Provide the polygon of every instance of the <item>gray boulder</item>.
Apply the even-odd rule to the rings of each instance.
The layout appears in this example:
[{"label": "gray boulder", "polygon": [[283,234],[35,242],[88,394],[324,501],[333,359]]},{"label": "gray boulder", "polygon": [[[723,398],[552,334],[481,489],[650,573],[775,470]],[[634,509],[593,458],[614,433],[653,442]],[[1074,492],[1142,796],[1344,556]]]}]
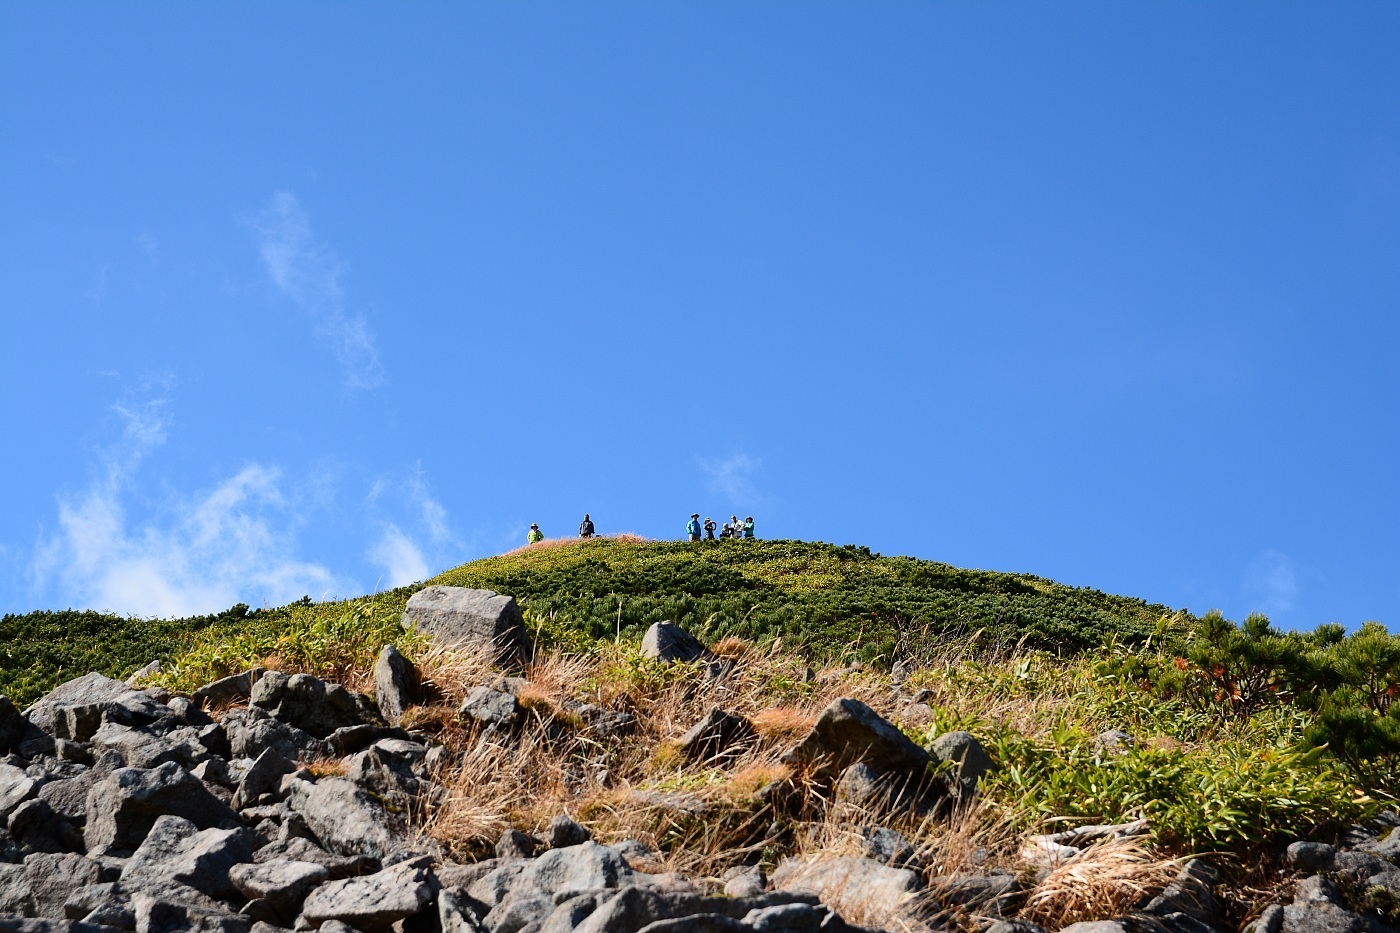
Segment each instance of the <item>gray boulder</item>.
[{"label": "gray boulder", "polygon": [[136,918],[136,933],[249,933],[250,920],[234,914],[191,906],[187,904],[164,900],[157,895],[142,891],[135,893],[132,898],[133,912]]},{"label": "gray boulder", "polygon": [[540,845],[535,838],[519,830],[512,828],[506,830],[499,839],[495,847],[495,853],[498,858],[522,859],[534,858]]},{"label": "gray boulder", "polygon": [[1337,849],[1324,842],[1295,842],[1289,845],[1284,857],[1291,866],[1300,871],[1330,871],[1337,858]]},{"label": "gray boulder", "polygon": [[239,810],[265,802],[268,797],[279,798],[278,791],[283,776],[294,772],[296,768],[294,763],[273,749],[269,748],[263,751],[244,774],[233,797],[231,805],[234,809]]},{"label": "gray boulder", "polygon": [[919,877],[911,870],[891,867],[867,858],[847,856],[829,860],[795,859],[784,860],[772,873],[772,884],[777,891],[804,892],[818,896],[825,903],[841,913],[857,912],[879,918],[891,917],[907,911],[921,889]]},{"label": "gray boulder", "polygon": [[767,887],[767,875],[761,866],[756,865],[733,868],[727,871],[722,878],[724,882],[723,891],[726,896],[736,898],[755,896],[764,893]]},{"label": "gray boulder", "polygon": [[808,768],[834,776],[853,763],[862,762],[881,772],[920,773],[933,761],[929,754],[913,742],[896,727],[859,700],[841,697],[824,709],[808,735],[798,744],[784,754],[782,760],[786,764]]},{"label": "gray boulder", "polygon": [[27,849],[43,853],[82,852],[85,846],[81,832],[65,817],[55,812],[45,800],[34,798],[23,803],[11,812],[7,824],[8,834]]},{"label": "gray boulder", "polygon": [[276,859],[263,863],[245,863],[232,866],[229,872],[229,880],[244,898],[264,900],[279,916],[293,920],[301,903],[310,891],[326,881],[330,874],[325,866],[309,862]]},{"label": "gray boulder", "polygon": [[884,827],[868,826],[860,828],[864,856],[881,864],[899,868],[918,868],[919,861],[916,851],[903,834],[895,830]]},{"label": "gray boulder", "polygon": [[23,769],[9,764],[0,763],[0,821],[6,820],[11,812],[21,804],[37,794],[40,784]]},{"label": "gray boulder", "polygon": [[84,771],[76,776],[48,781],[38,789],[38,799],[45,801],[54,811],[80,827],[86,822],[86,798],[93,779],[90,771]]},{"label": "gray boulder", "polygon": [[290,783],[291,792],[288,799],[290,806],[304,817],[309,828],[324,848],[333,854],[350,857],[361,856],[380,861],[392,851],[397,841],[397,826],[386,811],[373,800],[366,791],[351,781],[343,778],[325,778],[314,784],[298,781]]},{"label": "gray boulder", "polygon": [[1319,874],[1303,880],[1296,888],[1293,903],[1284,908],[1280,929],[1282,933],[1370,933],[1372,926],[1369,920],[1350,910],[1340,890],[1332,882]]},{"label": "gray boulder", "polygon": [[215,898],[231,897],[237,891],[229,879],[229,869],[252,858],[252,834],[244,829],[215,829],[199,830],[192,822],[176,816],[166,815],[157,819],[146,837],[122,870],[121,881],[126,887],[139,888],[152,881],[175,881]]},{"label": "gray boulder", "polygon": [[547,831],[547,836],[551,849],[560,849],[583,844],[592,838],[590,831],[566,815],[562,814],[552,818]]},{"label": "gray boulder", "polygon": [[520,609],[513,598],[487,590],[445,586],[429,586],[410,597],[402,617],[403,626],[431,636],[444,645],[490,651],[498,664],[504,667],[518,667],[530,658],[532,649]]},{"label": "gray boulder", "polygon": [[977,739],[965,731],[958,731],[944,734],[935,739],[930,750],[936,759],[951,766],[945,774],[945,780],[950,792],[965,800],[975,794],[979,780],[993,769],[993,761]]},{"label": "gray boulder", "polygon": [[18,864],[0,863],[0,916],[34,916],[35,906],[24,865]]},{"label": "gray boulder", "polygon": [[1001,916],[1012,911],[1021,898],[1022,888],[1015,875],[1007,873],[993,873],[988,875],[968,874],[958,874],[939,877],[931,883],[937,901],[945,907],[955,907],[980,916]]},{"label": "gray boulder", "polygon": [[274,718],[265,710],[251,707],[245,711],[237,711],[226,716],[223,723],[230,745],[230,752],[233,757],[255,759],[269,749],[289,760],[323,756],[328,750],[326,744],[299,728]]},{"label": "gray boulder", "polygon": [[1219,880],[1219,874],[1210,864],[1200,859],[1192,859],[1182,866],[1172,883],[1148,903],[1143,912],[1160,917],[1175,913],[1181,913],[1209,926],[1216,924],[1218,909],[1213,889]]},{"label": "gray boulder", "polygon": [[616,850],[592,841],[588,842],[550,850],[528,864],[521,874],[521,881],[553,896],[565,893],[617,887],[632,880],[635,874]]},{"label": "gray boulder", "polygon": [[418,858],[396,864],[377,873],[359,878],[328,882],[313,891],[306,899],[302,909],[302,918],[314,927],[330,920],[339,920],[368,933],[388,930],[395,922],[416,914],[431,900],[435,892],[427,858]]},{"label": "gray boulder", "polygon": [[437,897],[439,925],[442,933],[479,933],[483,928],[482,922],[464,894],[444,887]]},{"label": "gray boulder", "polygon": [[266,671],[263,667],[257,666],[241,673],[228,676],[204,685],[191,694],[190,700],[198,709],[218,709],[249,700],[253,687]]},{"label": "gray boulder", "polygon": [[150,770],[123,768],[94,783],[87,796],[87,818],[84,834],[89,852],[100,846],[119,851],[131,851],[137,848],[160,816],[168,814],[183,817],[202,829],[213,828],[222,824],[236,825],[237,815],[211,793],[201,781],[173,762]]},{"label": "gray boulder", "polygon": [[485,686],[477,686],[468,693],[459,711],[460,717],[486,725],[493,725],[503,729],[508,729],[516,725],[524,711],[515,696],[509,693],[495,690]]},{"label": "gray boulder", "polygon": [[418,688],[417,672],[411,662],[393,645],[385,645],[378,656],[374,669],[376,697],[381,714],[390,725],[398,725],[403,714],[415,701]]},{"label": "gray boulder", "polygon": [[427,747],[419,743],[395,739],[383,739],[350,758],[347,776],[353,782],[382,797],[401,796],[414,797],[426,789],[427,783],[419,779],[417,772],[422,766],[428,751]]},{"label": "gray boulder", "polygon": [[50,735],[54,734],[54,719],[57,712],[71,708],[87,709],[96,712],[87,714],[93,722],[92,729],[97,729],[96,722],[100,720],[102,707],[124,695],[136,692],[121,681],[114,680],[96,672],[92,672],[60,685],[38,700],[24,714],[29,722]]},{"label": "gray boulder", "polygon": [[74,889],[101,881],[101,868],[97,863],[77,854],[69,853],[50,854],[38,853],[28,856],[25,861],[24,869],[33,901],[36,916],[55,919],[65,919],[64,904]]},{"label": "gray boulder", "polygon": [[249,706],[266,711],[274,718],[318,738],[324,738],[339,728],[375,722],[379,719],[379,712],[366,697],[351,693],[338,684],[328,683],[308,674],[287,675],[275,671],[264,674],[253,687]]},{"label": "gray boulder", "polygon": [[254,862],[260,864],[281,860],[309,862],[326,868],[330,878],[334,880],[361,875],[377,867],[374,861],[362,856],[340,856],[331,854],[309,839],[300,837],[276,841],[258,849],[254,854]]},{"label": "gray boulder", "polygon": [[749,749],[758,738],[757,732],[747,718],[714,707],[704,718],[681,737],[680,747],[684,755],[692,761],[702,762],[734,757]]},{"label": "gray boulder", "polygon": [[660,622],[652,625],[644,635],[641,647],[642,656],[665,663],[708,660],[713,656],[706,646],[679,626],[669,622]]}]

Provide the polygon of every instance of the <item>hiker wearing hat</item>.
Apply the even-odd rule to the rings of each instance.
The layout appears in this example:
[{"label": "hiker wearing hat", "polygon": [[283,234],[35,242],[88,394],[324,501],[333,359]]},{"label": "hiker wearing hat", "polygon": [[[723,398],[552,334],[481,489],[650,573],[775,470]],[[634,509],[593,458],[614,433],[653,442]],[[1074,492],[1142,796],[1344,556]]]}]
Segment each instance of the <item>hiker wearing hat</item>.
[{"label": "hiker wearing hat", "polygon": [[686,527],[688,536],[690,541],[697,542],[701,540],[701,525],[699,519],[699,513],[693,513]]},{"label": "hiker wearing hat", "polygon": [[703,526],[705,534],[705,540],[715,540],[715,530],[717,526],[713,519],[707,516]]},{"label": "hiker wearing hat", "polygon": [[730,521],[726,526],[729,530],[729,538],[738,539],[742,536],[742,523],[738,520],[737,515],[731,515]]},{"label": "hiker wearing hat", "polygon": [[755,538],[755,526],[753,516],[748,516],[744,521],[742,527],[742,537],[747,540],[751,540]]},{"label": "hiker wearing hat", "polygon": [[544,536],[537,523],[532,523],[529,531],[527,535],[527,544],[533,544],[538,543],[544,540]]},{"label": "hiker wearing hat", "polygon": [[585,514],[584,518],[579,527],[579,537],[582,539],[588,539],[593,537],[595,533],[595,527],[588,514]]}]

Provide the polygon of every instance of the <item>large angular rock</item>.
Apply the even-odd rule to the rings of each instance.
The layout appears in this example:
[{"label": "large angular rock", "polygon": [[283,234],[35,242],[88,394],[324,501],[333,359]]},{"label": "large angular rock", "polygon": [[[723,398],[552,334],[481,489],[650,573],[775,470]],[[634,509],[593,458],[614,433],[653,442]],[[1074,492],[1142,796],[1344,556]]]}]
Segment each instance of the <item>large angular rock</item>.
[{"label": "large angular rock", "polygon": [[992,770],[994,763],[979,741],[968,732],[957,731],[941,735],[932,742],[930,752],[939,761],[949,764],[945,779],[949,790],[958,798],[967,799],[975,795],[979,780]]},{"label": "large angular rock", "polygon": [[294,917],[298,907],[308,893],[329,878],[329,870],[324,866],[309,862],[277,859],[259,864],[237,864],[229,870],[229,880],[246,899],[263,899],[276,911],[289,919]]},{"label": "large angular rock", "polygon": [[403,714],[417,698],[418,682],[417,672],[412,663],[393,645],[385,645],[377,658],[374,670],[377,702],[382,716],[391,725],[398,725]]},{"label": "large angular rock", "polygon": [[226,822],[236,826],[237,815],[209,791],[201,781],[173,762],[150,770],[123,768],[94,783],[87,797],[87,820],[84,833],[89,852],[100,845],[116,851],[132,851],[137,848],[160,816],[168,814],[183,817],[201,828],[214,828]]},{"label": "large angular rock", "polygon": [[784,861],[774,870],[771,881],[775,890],[811,893],[820,897],[821,901],[843,914],[856,913],[883,920],[905,912],[916,898],[921,886],[917,875],[911,870],[894,868],[866,858],[848,856],[825,861],[794,859]]},{"label": "large angular rock", "polygon": [[0,863],[0,916],[34,916],[35,906],[24,865],[16,864]]},{"label": "large angular rock", "polygon": [[249,706],[263,710],[274,718],[318,738],[323,738],[343,727],[379,721],[379,712],[365,697],[351,693],[338,684],[328,683],[308,674],[287,675],[275,671],[264,674],[253,688]]},{"label": "large angular rock", "polygon": [[167,901],[156,895],[145,892],[138,892],[132,896],[133,913],[136,917],[136,933],[248,933],[251,925],[247,918],[230,913],[198,908],[182,903]]},{"label": "large angular rock", "polygon": [[25,712],[25,716],[31,724],[52,735],[54,730],[55,712],[72,708],[82,708],[97,709],[93,727],[95,731],[102,707],[124,695],[134,693],[133,689],[120,681],[114,680],[96,672],[92,672],[60,685],[38,700]]},{"label": "large angular rock", "polygon": [[605,888],[615,888],[634,879],[635,873],[616,850],[591,841],[550,850],[528,864],[522,875],[522,881],[539,889],[549,896]]},{"label": "large angular rock", "polygon": [[430,635],[445,645],[491,651],[498,665],[517,668],[531,656],[531,644],[520,609],[513,598],[492,591],[439,585],[427,587],[411,596],[402,617],[403,626]]},{"label": "large angular rock", "polygon": [[7,820],[10,813],[21,804],[35,795],[39,788],[39,783],[24,770],[9,764],[0,763],[0,822]]},{"label": "large angular rock", "polygon": [[328,752],[326,743],[294,726],[271,717],[266,711],[258,708],[250,708],[245,711],[236,711],[226,716],[223,724],[230,746],[230,752],[233,757],[255,759],[270,749],[288,760],[319,757]]},{"label": "large angular rock", "polygon": [[388,930],[394,922],[416,914],[430,901],[435,893],[427,858],[418,858],[396,864],[377,873],[359,878],[328,882],[313,891],[306,899],[302,909],[302,918],[314,927],[331,920],[339,920],[367,933]]},{"label": "large angular rock", "polygon": [[459,714],[462,718],[504,729],[512,728],[520,720],[523,710],[515,696],[510,693],[495,690],[485,686],[477,686],[470,691],[460,707]]},{"label": "large angular rock", "polygon": [[899,772],[914,774],[922,772],[933,760],[930,755],[863,702],[852,698],[839,698],[826,707],[807,736],[782,756],[783,763],[810,768],[834,776],[856,762],[864,763],[882,773]]},{"label": "large angular rock", "polygon": [[741,754],[757,740],[758,736],[752,724],[744,717],[715,707],[680,739],[680,748],[688,759],[699,762],[711,761]]},{"label": "large angular rock", "polygon": [[348,778],[373,793],[385,798],[397,795],[412,798],[426,789],[426,782],[420,780],[415,769],[421,767],[429,748],[419,743],[395,739],[384,739],[350,758],[347,773]]},{"label": "large angular rock", "polygon": [[292,782],[288,801],[292,808],[301,814],[321,845],[331,853],[348,857],[361,856],[380,861],[391,851],[397,840],[394,823],[389,814],[372,799],[367,792],[351,781],[343,778],[325,778],[314,784],[298,781]]},{"label": "large angular rock", "polygon": [[251,696],[252,688],[265,672],[264,667],[258,666],[240,673],[228,676],[204,685],[191,694],[190,700],[198,708],[219,709],[235,703],[246,702]]},{"label": "large angular rock", "polygon": [[284,775],[293,773],[296,769],[295,764],[274,749],[265,749],[243,775],[231,803],[232,809],[239,810],[265,802],[266,797],[275,796]]},{"label": "large angular rock", "polygon": [[1281,928],[1282,933],[1370,933],[1372,926],[1368,919],[1348,909],[1341,891],[1330,881],[1319,874],[1306,879],[1297,886],[1293,903],[1284,908]]},{"label": "large angular rock", "polygon": [[244,829],[216,829],[198,830],[193,823],[176,816],[165,815],[158,818],[147,836],[124,867],[121,876],[122,883],[130,887],[140,887],[151,881],[175,881],[215,898],[231,897],[236,890],[229,880],[229,871],[233,866],[252,860],[252,833]]},{"label": "large angular rock", "polygon": [[80,855],[70,853],[52,854],[38,853],[26,858],[24,869],[34,901],[36,916],[61,920],[65,918],[64,905],[72,890],[101,881],[101,866]]},{"label": "large angular rock", "polygon": [[185,725],[167,734],[156,734],[147,730],[105,721],[90,739],[95,752],[110,749],[117,753],[128,768],[153,768],[168,762],[175,762],[188,770],[210,756],[210,751],[201,743],[198,731]]},{"label": "large angular rock", "polygon": [[659,622],[650,626],[643,638],[641,648],[642,656],[665,663],[676,662],[688,662],[711,659],[712,655],[704,645],[678,625],[666,622]]}]

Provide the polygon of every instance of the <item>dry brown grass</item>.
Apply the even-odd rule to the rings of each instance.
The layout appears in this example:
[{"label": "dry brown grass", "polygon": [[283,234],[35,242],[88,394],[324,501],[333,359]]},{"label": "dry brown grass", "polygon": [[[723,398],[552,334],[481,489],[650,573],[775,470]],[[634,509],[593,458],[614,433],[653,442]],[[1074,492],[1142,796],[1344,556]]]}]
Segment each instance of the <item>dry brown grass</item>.
[{"label": "dry brown grass", "polygon": [[1097,920],[1123,915],[1143,900],[1161,891],[1176,875],[1182,860],[1160,858],[1139,838],[1120,838],[1099,843],[1085,849],[1082,854],[1055,867],[1028,895],[1021,917],[1041,924],[1048,929],[1058,929],[1079,921]]},{"label": "dry brown grass", "polygon": [[653,540],[637,534],[628,532],[621,532],[611,535],[596,535],[591,539],[583,539],[575,537],[548,538],[533,544],[528,544],[506,552],[502,556],[510,556],[540,550],[574,546],[586,546],[591,543],[603,540],[632,544],[648,543]]}]

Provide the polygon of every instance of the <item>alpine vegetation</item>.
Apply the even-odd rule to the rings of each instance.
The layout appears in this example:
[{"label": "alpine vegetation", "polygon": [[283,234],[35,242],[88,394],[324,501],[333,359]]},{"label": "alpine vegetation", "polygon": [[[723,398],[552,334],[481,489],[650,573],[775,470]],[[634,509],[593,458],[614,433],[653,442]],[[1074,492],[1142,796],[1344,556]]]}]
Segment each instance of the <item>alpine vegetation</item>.
[{"label": "alpine vegetation", "polygon": [[0,738],[0,930],[441,931],[830,931],[851,930],[1133,933],[1384,931],[1400,928],[1400,704],[1400,640],[1378,625],[1282,633],[1258,615],[1237,624],[1022,575],[994,574],[815,543],[743,540],[675,544],[593,536],[470,563],[418,585],[356,599],[163,622],[60,612],[5,617]]}]

